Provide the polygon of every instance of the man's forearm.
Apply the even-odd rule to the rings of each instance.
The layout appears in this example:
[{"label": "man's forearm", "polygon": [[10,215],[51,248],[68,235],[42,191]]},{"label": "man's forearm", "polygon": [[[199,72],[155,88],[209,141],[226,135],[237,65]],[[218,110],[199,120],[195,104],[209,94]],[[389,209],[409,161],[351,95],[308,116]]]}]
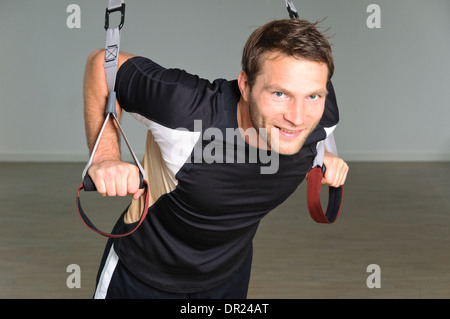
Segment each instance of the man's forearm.
[{"label": "man's forearm", "polygon": [[[118,129],[114,120],[110,120],[106,124],[97,148],[91,165],[88,172],[96,186],[98,193],[107,196],[124,196],[132,194],[134,199],[137,199],[144,194],[144,189],[139,189],[139,171],[137,166],[120,160],[120,154]],[[94,52],[90,55],[86,64],[86,69],[83,83],[84,109],[85,127],[87,142],[90,153],[92,152],[99,133],[104,122],[106,105],[109,94],[106,79],[106,74],[104,68],[104,50],[99,50]],[[128,59],[133,55],[121,52],[119,55],[118,68]],[[120,119],[121,109],[116,100],[116,110],[118,119]]]},{"label": "man's forearm", "polygon": [[[103,64],[104,62],[104,50],[99,50],[92,53],[87,60],[83,85],[84,111],[85,127],[85,131],[89,152],[91,153],[105,118],[105,111],[108,95],[108,91],[105,72]],[[106,125],[94,157],[93,163],[106,160],[120,160],[119,137],[116,125],[112,119]],[[120,119],[121,110],[117,103],[116,105],[117,115]]]}]

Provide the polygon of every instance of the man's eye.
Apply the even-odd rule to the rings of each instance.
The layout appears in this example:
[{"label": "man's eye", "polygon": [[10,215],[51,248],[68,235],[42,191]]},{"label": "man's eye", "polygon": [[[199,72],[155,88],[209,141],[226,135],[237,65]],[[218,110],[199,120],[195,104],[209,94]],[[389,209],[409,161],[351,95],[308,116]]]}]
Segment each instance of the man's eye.
[{"label": "man's eye", "polygon": [[284,93],[280,92],[274,92],[274,95],[278,98],[283,98],[284,97]]},{"label": "man's eye", "polygon": [[320,96],[318,95],[310,95],[308,98],[311,100],[316,100],[320,98]]}]

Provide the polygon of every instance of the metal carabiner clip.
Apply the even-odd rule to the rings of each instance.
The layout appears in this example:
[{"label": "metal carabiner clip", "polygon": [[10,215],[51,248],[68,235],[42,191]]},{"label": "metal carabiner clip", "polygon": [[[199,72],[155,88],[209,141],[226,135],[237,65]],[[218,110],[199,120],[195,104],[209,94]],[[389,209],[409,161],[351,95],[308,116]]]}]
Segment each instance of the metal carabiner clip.
[{"label": "metal carabiner clip", "polygon": [[107,8],[106,7],[105,18],[105,27],[104,25],[105,30],[108,30],[109,28],[109,17],[110,13],[120,11],[121,15],[121,20],[119,26],[119,30],[123,27],[125,18],[125,3],[124,3],[119,7],[111,9]]},{"label": "metal carabiner clip", "polygon": [[290,0],[285,0],[285,1],[289,15],[291,19],[298,18],[299,18],[298,12],[297,11],[292,1]]}]

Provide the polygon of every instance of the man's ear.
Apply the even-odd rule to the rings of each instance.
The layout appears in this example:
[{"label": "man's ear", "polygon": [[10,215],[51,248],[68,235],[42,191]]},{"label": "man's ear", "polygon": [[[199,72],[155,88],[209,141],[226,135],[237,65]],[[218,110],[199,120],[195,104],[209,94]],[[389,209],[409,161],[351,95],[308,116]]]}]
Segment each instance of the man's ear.
[{"label": "man's ear", "polygon": [[241,94],[241,95],[244,100],[244,101],[248,102],[249,98],[248,100],[250,89],[250,87],[248,82],[248,78],[246,74],[242,69],[241,71],[238,78],[238,84]]}]

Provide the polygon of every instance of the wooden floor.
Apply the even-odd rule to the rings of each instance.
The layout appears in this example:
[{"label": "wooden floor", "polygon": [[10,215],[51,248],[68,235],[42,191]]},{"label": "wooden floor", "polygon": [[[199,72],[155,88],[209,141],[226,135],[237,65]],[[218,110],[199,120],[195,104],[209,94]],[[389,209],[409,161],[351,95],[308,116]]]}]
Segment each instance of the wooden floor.
[{"label": "wooden floor", "polygon": [[[318,225],[311,220],[307,211],[304,183],[290,199],[264,219],[255,239],[255,251],[249,298],[450,298],[450,163],[350,163],[351,170],[345,187],[344,204],[338,221],[332,225]],[[0,298],[92,298],[96,273],[106,240],[85,228],[78,217],[75,206],[76,192],[84,164],[34,164],[0,163],[0,199],[1,203],[0,222],[1,239],[0,252]],[[109,230],[126,202],[122,200],[104,200],[93,195],[82,194],[86,211],[98,211],[96,222]],[[381,288],[368,289],[366,282],[368,277],[367,266],[377,263],[381,270]],[[79,264],[81,272],[81,288],[68,288],[66,281],[69,275],[66,268],[72,264]]]}]

